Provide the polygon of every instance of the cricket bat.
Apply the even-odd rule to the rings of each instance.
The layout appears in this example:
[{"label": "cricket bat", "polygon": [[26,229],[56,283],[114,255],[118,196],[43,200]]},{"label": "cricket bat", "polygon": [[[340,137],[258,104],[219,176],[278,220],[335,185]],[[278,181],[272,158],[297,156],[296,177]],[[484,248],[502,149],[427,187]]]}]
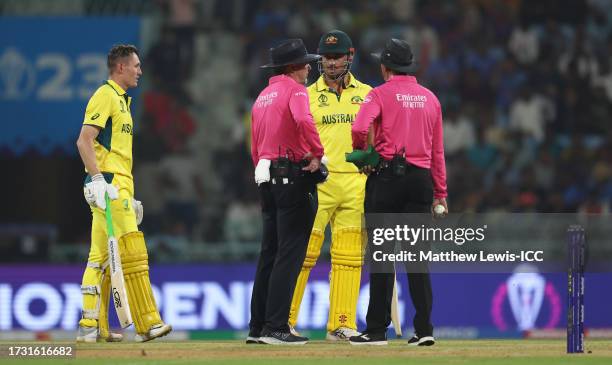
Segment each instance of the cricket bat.
[{"label": "cricket bat", "polygon": [[395,331],[397,337],[402,337],[402,333],[401,322],[399,317],[398,306],[398,297],[396,273],[394,273],[394,281],[393,294],[391,306],[391,318]]},{"label": "cricket bat", "polygon": [[110,271],[112,300],[121,326],[123,328],[130,326],[133,322],[130,311],[120,256],[118,242],[114,235],[113,222],[112,223],[111,204],[110,199],[107,194],[105,198],[106,202],[106,211],[105,209],[108,238],[108,243],[109,265]]}]

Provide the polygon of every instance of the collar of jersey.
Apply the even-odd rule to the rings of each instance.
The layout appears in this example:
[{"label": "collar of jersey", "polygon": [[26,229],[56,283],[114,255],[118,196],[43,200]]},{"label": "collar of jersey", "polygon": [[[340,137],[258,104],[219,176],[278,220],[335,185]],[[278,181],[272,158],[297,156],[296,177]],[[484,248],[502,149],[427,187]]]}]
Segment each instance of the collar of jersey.
[{"label": "collar of jersey", "polygon": [[122,96],[126,94],[126,91],[121,88],[116,82],[111,79],[110,79],[106,81],[106,85],[107,84],[112,87],[119,96]]},{"label": "collar of jersey", "polygon": [[[317,81],[316,84],[316,88],[317,92],[328,91],[329,91],[329,88],[325,82],[324,77],[322,74]],[[354,76],[349,71],[350,79],[348,87],[352,87],[357,88],[358,85],[356,80]]]},{"label": "collar of jersey", "polygon": [[415,76],[409,75],[392,75],[390,79],[387,81],[405,81],[413,83],[416,83],[417,81]]},{"label": "collar of jersey", "polygon": [[280,82],[287,82],[285,81],[293,82],[297,84],[300,84],[292,78],[284,74],[281,75],[276,75],[269,78],[269,85]]}]

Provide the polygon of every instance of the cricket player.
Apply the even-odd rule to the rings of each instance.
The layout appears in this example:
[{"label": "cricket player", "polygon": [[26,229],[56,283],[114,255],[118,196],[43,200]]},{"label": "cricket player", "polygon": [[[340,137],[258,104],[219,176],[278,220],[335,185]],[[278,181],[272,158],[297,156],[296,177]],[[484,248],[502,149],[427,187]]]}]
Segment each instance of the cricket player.
[{"label": "cricket player", "polygon": [[139,342],[148,341],[168,334],[172,327],[163,322],[157,309],[149,280],[147,251],[143,234],[138,229],[138,224],[142,221],[143,211],[142,204],[134,199],[134,192],[132,172],[132,154],[133,124],[130,107],[131,99],[125,91],[136,86],[142,73],[137,48],[131,45],[116,45],[109,52],[107,61],[110,77],[93,95],[87,105],[83,125],[77,143],[78,149],[87,173],[84,189],[85,199],[91,207],[92,216],[91,245],[87,265],[83,276],[81,289],[83,296],[82,318],[79,323],[77,342],[95,342],[100,341],[115,342],[123,340],[121,335],[110,333],[108,326],[108,309],[110,289],[110,278],[108,266],[107,231],[105,217],[105,194],[110,197],[115,237],[118,237],[119,247],[131,315],[135,323],[136,335],[135,340]]},{"label": "cricket player", "polygon": [[318,52],[322,57],[318,64],[321,77],[308,88],[310,107],[328,159],[329,178],[327,182],[318,186],[318,210],[310,237],[306,257],[299,275],[292,301],[289,322],[293,328],[296,324],[300,306],[309,275],[319,256],[324,239],[324,232],[327,224],[331,222],[332,240],[331,245],[330,304],[326,338],[331,341],[344,340],[359,334],[356,330],[356,310],[360,285],[362,261],[362,216],[364,208],[364,201],[366,177],[353,165],[345,161],[345,154],[352,151],[351,127],[361,104],[371,87],[358,81],[350,71],[354,55],[354,50],[351,39],[346,33],[339,30],[331,30],[321,37],[318,47]]}]

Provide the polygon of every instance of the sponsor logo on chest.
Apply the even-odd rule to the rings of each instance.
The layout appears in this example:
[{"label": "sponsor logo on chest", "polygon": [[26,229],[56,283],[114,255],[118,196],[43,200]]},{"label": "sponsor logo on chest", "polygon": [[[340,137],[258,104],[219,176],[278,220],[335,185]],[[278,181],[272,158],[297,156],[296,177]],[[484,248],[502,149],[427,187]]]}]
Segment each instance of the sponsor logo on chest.
[{"label": "sponsor logo on chest", "polygon": [[268,106],[272,104],[276,98],[277,98],[278,94],[275,90],[274,92],[268,93],[269,94],[260,95],[257,99],[255,103],[255,108],[263,108]]},{"label": "sponsor logo on chest", "polygon": [[340,123],[353,123],[353,122],[355,118],[355,114],[343,113],[339,113],[337,114],[331,114],[323,115],[321,121],[324,125]]},{"label": "sponsor logo on chest", "polygon": [[425,102],[427,102],[427,97],[424,95],[402,94],[398,93],[396,95],[396,100],[401,103],[403,108],[418,109],[425,108]]}]

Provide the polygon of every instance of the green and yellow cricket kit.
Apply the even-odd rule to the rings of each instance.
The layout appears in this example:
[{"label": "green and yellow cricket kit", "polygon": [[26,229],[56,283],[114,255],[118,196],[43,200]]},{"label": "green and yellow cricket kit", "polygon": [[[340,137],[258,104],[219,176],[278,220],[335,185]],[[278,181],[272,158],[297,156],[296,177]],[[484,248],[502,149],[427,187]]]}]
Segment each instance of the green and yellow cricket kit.
[{"label": "green and yellow cricket kit", "polygon": [[331,223],[332,237],[331,251],[332,267],[330,278],[330,309],[327,330],[331,332],[341,327],[356,329],[356,309],[359,292],[362,262],[362,244],[363,234],[362,219],[366,176],[359,173],[355,165],[345,162],[345,154],[352,151],[351,127],[362,102],[372,87],[358,81],[349,72],[349,81],[340,95],[328,87],[322,76],[308,88],[310,108],[328,160],[329,177],[326,183],[318,185],[318,194],[319,204],[304,263],[296,285],[290,312],[290,324],[295,327],[299,309],[310,271],[318,259],[324,239],[324,233],[327,223]]},{"label": "green and yellow cricket kit", "polygon": [[[148,272],[148,258],[143,233],[138,231],[135,212],[132,203],[134,192],[132,172],[132,162],[133,122],[130,109],[131,99],[123,89],[111,79],[98,88],[89,101],[86,110],[83,124],[99,127],[100,131],[94,143],[97,165],[108,183],[115,185],[119,191],[119,199],[111,201],[111,207],[115,234],[118,239],[129,300],[130,310],[138,334],[147,333],[151,326],[162,322],[152,292]],[[101,337],[108,337],[108,310],[110,290],[110,279],[108,267],[107,228],[104,209],[91,208],[92,214],[91,244],[87,266],[84,273],[82,283],[83,305],[82,318],[79,325],[89,327],[99,327]],[[91,178],[88,174],[85,183]]]}]

